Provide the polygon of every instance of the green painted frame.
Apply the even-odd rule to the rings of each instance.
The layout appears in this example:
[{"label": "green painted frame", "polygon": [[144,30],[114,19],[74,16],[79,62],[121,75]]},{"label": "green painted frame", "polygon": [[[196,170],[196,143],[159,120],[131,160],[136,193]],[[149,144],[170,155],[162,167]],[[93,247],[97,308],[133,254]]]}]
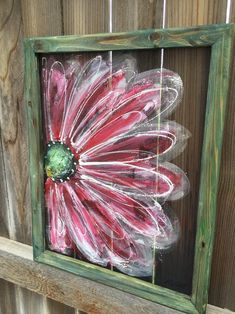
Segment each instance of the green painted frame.
[{"label": "green painted frame", "polygon": [[[30,152],[30,167],[31,193],[33,220],[33,245],[35,261],[40,262],[66,270],[80,276],[88,278],[178,310],[188,313],[205,313],[208,297],[208,292],[216,217],[216,198],[218,186],[222,140],[229,81],[229,72],[235,29],[235,24],[223,24],[219,25],[200,26],[192,28],[162,29],[143,30],[125,33],[100,34],[80,36],[69,36],[34,38],[25,39],[24,45],[25,49],[25,92],[28,121]],[[43,53],[93,51],[128,50],[171,48],[175,47],[211,47],[211,55],[203,145],[201,161],[201,169],[199,195],[196,239],[192,295],[189,296],[111,271],[45,249],[45,224],[44,217],[43,190],[44,175],[43,166],[41,109],[39,75],[37,53]]]}]

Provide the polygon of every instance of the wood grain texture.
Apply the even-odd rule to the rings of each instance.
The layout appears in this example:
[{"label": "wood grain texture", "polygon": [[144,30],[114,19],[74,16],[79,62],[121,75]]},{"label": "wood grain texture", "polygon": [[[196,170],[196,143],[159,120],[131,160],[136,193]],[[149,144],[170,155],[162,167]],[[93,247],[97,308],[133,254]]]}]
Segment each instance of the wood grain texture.
[{"label": "wood grain texture", "polygon": [[[29,311],[17,311],[17,314],[25,314],[31,313],[40,314],[55,314],[60,313],[60,303],[55,304],[52,300],[52,308],[45,304],[38,303],[38,300],[34,298],[36,294],[32,293],[32,291],[49,296],[55,300],[65,303],[71,306],[75,306],[81,309],[86,309],[89,314],[140,314],[144,313],[165,314],[179,314],[180,312],[164,307],[105,286],[85,279],[79,278],[62,270],[58,270],[49,266],[44,265],[33,262],[32,247],[10,240],[0,237],[0,278],[4,278],[19,285],[28,289],[21,288],[31,300],[31,304],[28,304]],[[12,284],[1,279],[0,282],[0,293],[2,290],[3,284],[7,284],[4,288],[8,293],[4,299],[1,293],[0,298],[1,304],[5,302],[9,305],[12,304],[13,310],[17,308],[15,297],[11,288],[8,292],[8,287],[15,287]],[[209,305],[207,306],[207,314],[230,314],[231,312]],[[63,313],[66,314],[72,314],[71,307],[67,307]],[[2,314],[16,314],[14,311],[0,312]],[[27,281],[25,281],[25,275],[27,275]],[[22,300],[27,302],[27,298]],[[80,310],[80,314],[85,313]]]},{"label": "wood grain texture", "polygon": [[62,35],[63,33],[63,12],[60,0],[54,0],[46,1],[36,0],[32,1],[28,0],[21,0],[22,12],[23,23],[24,29],[24,36],[27,37],[35,36]]},{"label": "wood grain texture", "polygon": [[163,16],[162,14],[163,6],[163,0],[128,0],[130,1],[122,0],[113,0],[113,32],[130,31],[139,29],[160,28],[162,24],[162,20]]},{"label": "wood grain texture", "polygon": [[[215,241],[215,247],[213,259],[212,275],[210,291],[209,302],[218,306],[225,307],[235,311],[235,280],[233,275],[235,255],[234,243],[235,239],[234,226],[235,218],[233,214],[234,192],[233,188],[235,180],[234,173],[235,155],[233,142],[234,126],[233,120],[234,112],[234,97],[232,100],[232,91],[233,87],[230,87],[231,92],[229,98],[227,119],[225,123],[225,132],[223,149],[222,154],[221,171],[218,198],[218,206],[217,229]],[[227,1],[213,0],[200,1],[188,0],[168,0],[167,5],[166,26],[171,27],[177,27],[213,23],[225,23],[226,7]],[[184,56],[179,55],[177,63],[184,63],[189,70],[193,65],[186,61]],[[231,1],[232,5],[232,9],[230,22],[235,21],[235,1]],[[197,77],[196,82],[201,82],[204,77],[205,68],[201,67],[201,74]],[[203,56],[204,52],[198,52],[194,62],[198,62]],[[197,130],[199,128],[195,123],[194,129]],[[234,74],[234,64],[231,69]],[[231,82],[234,82],[234,78],[231,78]],[[191,77],[195,74],[192,72]],[[205,104],[202,102],[201,107]]]},{"label": "wood grain texture", "polygon": [[108,2],[107,0],[78,0],[80,1],[74,0],[62,0],[63,8],[63,20],[64,34],[68,35],[70,34],[74,35],[85,34],[108,32],[108,20],[109,16]]},{"label": "wood grain texture", "polygon": [[7,227],[7,232],[10,238],[27,243],[31,243],[31,214],[28,210],[29,204],[28,183],[28,166],[27,131],[25,127],[26,121],[24,113],[23,94],[23,56],[22,37],[23,39],[22,27],[21,10],[19,1],[2,1],[0,13],[0,46],[5,48],[1,50],[0,62],[1,60],[0,75],[0,100],[1,104],[0,115],[1,137],[2,143],[4,169],[3,170],[3,179],[5,179],[5,199],[7,202],[7,206],[2,208],[2,215],[5,216],[5,227]]},{"label": "wood grain texture", "polygon": [[[213,257],[213,262],[211,283],[210,296],[209,300],[213,304],[235,311],[235,239],[235,210],[234,212],[235,196],[234,190],[235,182],[235,144],[234,146],[235,130],[234,120],[235,112],[235,92],[235,60],[233,57],[233,63],[231,67],[231,73],[229,98],[226,122],[225,123],[225,128],[220,175],[220,183],[218,195],[218,208],[215,247]],[[230,22],[235,22],[235,1],[232,1],[230,17]],[[235,44],[232,51],[235,53]]]},{"label": "wood grain texture", "polygon": [[201,151],[204,128],[203,129],[204,122],[208,76],[209,70],[210,52],[210,48],[190,49],[179,48],[181,49],[164,50],[164,67],[173,70],[181,76],[184,86],[184,93],[182,101],[179,105],[175,113],[171,118],[185,127],[190,131],[192,135],[184,152],[173,161],[186,172],[190,182],[190,193],[183,199],[176,202],[172,202],[170,206],[180,221],[181,231],[181,235],[176,247],[168,254],[163,255],[160,259],[158,265],[159,269],[157,279],[158,284],[189,294],[191,294],[194,253],[194,247],[196,227],[200,165]]},{"label": "wood grain texture", "polygon": [[226,9],[227,0],[166,0],[166,27],[182,27],[207,24],[221,23],[225,23]]},{"label": "wood grain texture", "polygon": [[224,24],[212,24],[212,25],[197,27],[185,28],[140,30],[132,32],[111,33],[113,34],[105,33],[88,35],[72,36],[63,36],[41,37],[30,38],[26,41],[32,48],[35,53],[55,53],[80,52],[103,51],[121,51],[127,51],[132,50],[164,48],[205,47],[213,45],[222,36],[225,31],[230,29],[230,25]]},{"label": "wood grain texture", "polygon": [[16,305],[15,290],[16,286],[13,284],[4,280],[0,279],[0,314],[12,314],[14,313],[16,309]]},{"label": "wood grain texture", "polygon": [[153,313],[170,313],[175,314],[180,312],[173,310],[169,311],[169,309],[145,300],[117,290],[71,274],[67,272],[45,265],[37,263],[33,261],[32,247],[9,240],[0,237],[0,277],[21,286],[26,287],[32,291],[42,294],[58,301],[85,311],[91,314],[122,314],[131,313],[135,314]]}]

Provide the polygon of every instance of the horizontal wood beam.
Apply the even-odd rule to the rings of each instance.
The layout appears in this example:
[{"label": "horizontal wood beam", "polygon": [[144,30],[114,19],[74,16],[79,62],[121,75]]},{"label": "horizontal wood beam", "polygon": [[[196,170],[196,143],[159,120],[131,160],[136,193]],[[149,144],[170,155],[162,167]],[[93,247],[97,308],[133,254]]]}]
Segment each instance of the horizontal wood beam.
[{"label": "horizontal wood beam", "polygon": [[[129,313],[143,314],[147,313],[162,314],[176,314],[180,312],[162,306],[107,286],[82,278],[61,270],[42,264],[33,261],[33,256],[32,247],[15,241],[0,237],[0,278],[21,286],[37,293],[91,314],[126,314],[128,309]],[[228,313],[228,312],[213,306],[208,306],[207,314]]]}]

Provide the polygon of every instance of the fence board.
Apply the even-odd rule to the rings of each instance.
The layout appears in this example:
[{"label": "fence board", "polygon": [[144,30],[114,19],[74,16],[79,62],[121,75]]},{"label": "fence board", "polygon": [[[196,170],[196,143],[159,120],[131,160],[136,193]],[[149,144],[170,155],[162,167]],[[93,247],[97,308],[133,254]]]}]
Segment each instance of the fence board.
[{"label": "fence board", "polygon": [[160,28],[162,24],[162,20],[163,0],[131,0],[127,1],[123,0],[113,0],[113,31],[115,32],[126,31],[130,31],[139,29],[154,28]]},{"label": "fence board", "polygon": [[[10,238],[29,243],[29,236],[31,228],[29,221],[29,216],[27,208],[29,207],[29,199],[26,192],[28,184],[27,165],[27,148],[25,122],[25,116],[22,114],[23,110],[23,63],[22,40],[23,36],[22,31],[22,24],[19,1],[13,2],[5,1],[1,3],[0,19],[1,23],[0,32],[0,46],[5,48],[1,50],[0,61],[0,93],[1,109],[0,114],[1,136],[4,169],[3,170],[3,177],[7,191],[5,196],[8,201],[6,207],[2,207],[2,215],[7,217],[7,231]],[[1,231],[2,227],[0,227],[0,235]]]},{"label": "fence board", "polygon": [[[19,182],[19,171],[22,167],[22,162],[19,160],[26,155],[20,152],[20,142],[19,137],[26,133],[19,131],[18,122],[21,120],[17,112],[17,102],[22,100],[22,87],[18,89],[13,80],[22,79],[22,52],[19,45],[22,37],[22,29],[21,18],[19,14],[20,10],[19,3],[15,4],[6,1],[1,3],[0,18],[0,47],[5,47],[1,50],[0,61],[1,65],[0,70],[0,141],[1,139],[0,148],[0,170],[1,178],[0,189],[1,187],[0,196],[1,220],[0,221],[0,235],[15,238],[19,236],[21,240],[26,240],[24,236],[16,226],[16,222],[21,215],[21,222],[26,223],[24,212],[26,207],[22,195],[22,187],[17,194],[14,186],[16,175]],[[16,307],[15,286],[0,279],[0,314],[10,313],[14,313]],[[16,162],[17,167],[11,171],[11,162]],[[23,185],[27,185],[25,178],[22,178]],[[14,156],[14,152],[18,156],[19,162]],[[24,140],[21,147],[26,145]],[[15,144],[16,150],[12,149]],[[19,59],[15,58],[19,55]]]},{"label": "fence board", "polygon": [[69,1],[63,0],[63,14],[64,34],[68,35],[71,34],[77,34],[77,35],[81,34],[100,33],[108,31],[108,1],[104,0],[95,0],[97,1],[89,0],[71,0]]},{"label": "fence board", "polygon": [[16,286],[13,284],[4,280],[0,279],[0,314],[7,314],[5,313],[13,314],[16,308],[15,288]]},{"label": "fence board", "polygon": [[[218,209],[217,228],[213,261],[211,286],[210,291],[209,302],[218,306],[235,310],[235,280],[234,275],[235,248],[233,244],[235,240],[235,231],[234,226],[235,218],[233,206],[235,200],[234,195],[235,173],[234,169],[235,159],[235,151],[233,143],[235,129],[233,120],[234,114],[234,93],[230,92],[227,120],[225,123],[225,133],[221,165],[220,186],[218,196]],[[166,26],[172,27],[185,26],[214,23],[225,23],[227,1],[223,0],[208,0],[204,1],[198,0],[167,0],[167,7]],[[194,79],[199,85],[205,74],[205,68],[202,68],[201,74]],[[194,124],[193,138],[197,129],[200,133],[201,124]],[[194,62],[203,57],[203,52],[198,52]],[[182,55],[177,62],[186,63],[185,56]],[[233,10],[230,22],[234,21],[234,1],[232,1]],[[187,64],[188,69],[192,68],[192,64]],[[234,73],[231,81],[234,85]],[[233,74],[235,70],[235,65],[233,65]],[[233,86],[230,91],[234,90]]]},{"label": "fence board", "polygon": [[166,0],[166,26],[171,27],[177,27],[199,25],[206,24],[221,23],[225,23],[226,9],[227,0]]},{"label": "fence board", "polygon": [[[222,153],[220,176],[220,182],[218,196],[218,203],[217,226],[215,245],[213,257],[212,277],[211,281],[210,298],[210,302],[218,306],[227,308],[235,311],[235,239],[235,210],[234,212],[235,196],[234,190],[235,182],[235,147],[234,143],[235,133],[235,127],[234,123],[235,111],[235,59],[233,59],[233,63],[231,69],[231,73],[229,98],[227,116],[225,123],[224,138]],[[231,1],[230,23],[231,22],[235,23],[235,1]],[[234,46],[234,54],[235,52],[235,44]]]}]

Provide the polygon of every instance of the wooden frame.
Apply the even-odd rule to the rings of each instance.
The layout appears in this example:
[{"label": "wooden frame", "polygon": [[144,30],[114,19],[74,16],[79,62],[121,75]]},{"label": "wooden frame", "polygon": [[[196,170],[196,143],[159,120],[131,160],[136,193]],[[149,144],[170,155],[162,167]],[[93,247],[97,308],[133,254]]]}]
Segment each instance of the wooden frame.
[{"label": "wooden frame", "polygon": [[[216,217],[216,199],[219,175],[222,138],[225,116],[226,104],[229,80],[229,70],[234,32],[234,24],[223,24],[181,29],[171,29],[145,30],[127,33],[89,35],[85,36],[68,36],[25,39],[25,82],[26,105],[28,113],[28,125],[29,131],[31,192],[33,219],[33,234],[34,260],[61,268],[80,276],[88,278],[167,306],[188,313],[204,313],[206,309],[213,245]],[[202,153],[197,225],[192,295],[190,296],[144,282],[109,270],[49,251],[45,249],[45,228],[43,198],[43,164],[41,111],[38,60],[37,53],[105,51],[114,50],[133,50],[163,48],[173,48],[175,47],[211,47],[211,57],[207,98],[204,136]]]},{"label": "wooden frame", "polygon": [[[0,278],[10,282],[54,300],[85,312],[104,314],[127,314],[126,309],[131,309],[133,313],[142,313],[154,314],[159,313],[172,314],[176,314],[175,310],[163,306],[138,297],[130,296],[130,294],[86,279],[67,272],[41,263],[35,263],[33,260],[33,250],[31,246],[2,237],[0,237]],[[228,314],[233,312],[210,305],[207,305],[206,314]]]}]

